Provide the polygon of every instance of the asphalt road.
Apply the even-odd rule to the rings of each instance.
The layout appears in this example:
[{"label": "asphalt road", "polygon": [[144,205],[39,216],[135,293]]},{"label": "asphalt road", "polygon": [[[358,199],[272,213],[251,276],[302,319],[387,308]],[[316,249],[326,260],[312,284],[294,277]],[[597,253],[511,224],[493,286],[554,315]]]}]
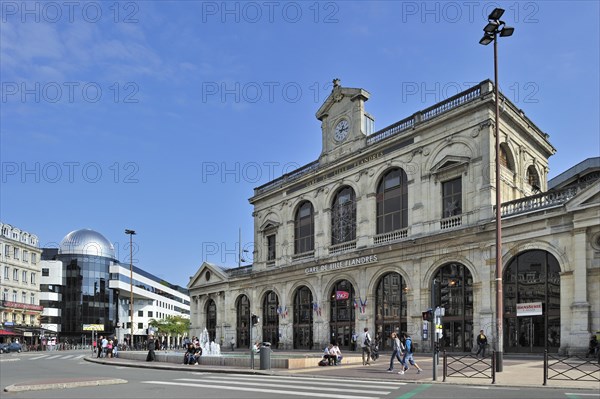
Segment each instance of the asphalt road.
[{"label": "asphalt road", "polygon": [[168,398],[263,398],[267,399],[284,398],[372,399],[381,398],[406,399],[442,398],[481,399],[491,398],[600,399],[599,391],[549,388],[517,388],[486,386],[467,386],[395,381],[381,381],[370,379],[351,379],[297,375],[239,375],[190,371],[167,371],[102,365],[84,361],[83,356],[89,355],[87,351],[58,352],[8,354],[0,355],[0,380],[2,389],[9,385],[37,381],[59,381],[67,379],[124,379],[128,383],[101,386],[19,392],[2,392],[2,398],[51,398],[72,399],[89,398],[139,399]]}]

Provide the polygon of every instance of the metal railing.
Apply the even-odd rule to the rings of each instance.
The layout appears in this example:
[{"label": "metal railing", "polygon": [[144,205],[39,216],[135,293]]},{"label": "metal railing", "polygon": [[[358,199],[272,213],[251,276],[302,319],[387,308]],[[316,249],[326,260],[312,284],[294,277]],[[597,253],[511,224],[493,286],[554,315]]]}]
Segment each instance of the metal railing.
[{"label": "metal railing", "polygon": [[[387,139],[401,134],[406,131],[410,130],[422,123],[428,121],[470,102],[482,97],[489,91],[482,91],[482,87],[489,81],[484,81],[466,90],[414,114],[376,132],[366,138],[367,146],[371,146]],[[318,160],[312,162],[259,187],[255,188],[254,195],[259,195],[281,187],[311,173],[317,173],[322,169],[331,166],[327,164],[321,165]]]},{"label": "metal railing", "polygon": [[547,385],[547,380],[589,381],[600,382],[600,357],[591,360],[578,356],[566,356],[550,355],[546,349],[544,352],[544,368],[543,385]]},{"label": "metal railing", "polygon": [[[480,359],[471,354],[467,355],[448,355],[446,351],[443,351],[443,382],[445,382],[447,377],[453,376],[457,377],[474,378],[480,378],[491,379],[493,384],[495,384],[496,377],[495,373],[495,362],[496,354],[494,350],[492,353],[491,358],[484,358]],[[451,364],[447,361],[450,360]]]}]

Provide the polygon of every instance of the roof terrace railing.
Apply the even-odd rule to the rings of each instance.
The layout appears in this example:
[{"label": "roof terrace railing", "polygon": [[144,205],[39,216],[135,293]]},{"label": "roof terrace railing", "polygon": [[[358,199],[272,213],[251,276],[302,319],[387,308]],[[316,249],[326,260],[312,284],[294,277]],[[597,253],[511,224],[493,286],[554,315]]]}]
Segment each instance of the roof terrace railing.
[{"label": "roof terrace railing", "polygon": [[[482,96],[481,88],[482,84],[479,84],[428,108],[378,131],[367,137],[367,145],[373,145],[391,137],[396,136],[405,131],[411,129],[417,125],[435,118],[443,114]],[[317,171],[321,166],[317,160],[312,162],[259,187],[255,189],[255,195],[259,195],[294,181],[306,175],[311,172]]]}]

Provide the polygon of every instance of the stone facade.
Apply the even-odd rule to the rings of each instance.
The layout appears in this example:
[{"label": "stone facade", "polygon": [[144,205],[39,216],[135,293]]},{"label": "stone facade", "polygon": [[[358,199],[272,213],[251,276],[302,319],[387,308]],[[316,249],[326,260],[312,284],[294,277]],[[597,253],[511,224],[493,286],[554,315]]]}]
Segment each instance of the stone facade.
[{"label": "stone facade", "polygon": [[10,328],[16,336],[22,336],[23,332],[14,332],[14,327],[26,329],[30,327],[39,327],[42,308],[39,303],[40,299],[40,283],[41,273],[40,262],[42,250],[39,248],[38,237],[35,235],[8,224],[0,223],[0,268],[1,272],[0,289],[2,296],[0,304],[0,314],[3,328]]},{"label": "stone facade", "polygon": [[[364,109],[370,94],[363,89],[343,88],[336,79],[332,92],[315,116],[322,122],[323,150],[318,160],[255,189],[251,202],[254,207],[254,265],[228,270],[205,262],[190,281],[192,335],[198,335],[210,323],[214,339],[229,340],[233,335],[239,346],[264,337],[267,325],[277,330],[279,348],[302,348],[301,315],[294,307],[300,287],[307,287],[310,292],[309,348],[320,348],[333,339],[347,343],[348,328],[357,333],[366,327],[385,336],[389,332],[384,325],[386,294],[382,280],[389,273],[402,277],[401,304],[394,330],[401,327],[413,335],[415,341],[426,351],[432,343],[423,334],[423,312],[439,301],[447,307],[446,348],[470,351],[477,331],[484,328],[492,345],[497,345],[495,334],[495,151],[493,86],[488,80],[447,100],[419,112],[371,135],[369,129],[373,119]],[[541,349],[546,335],[556,351],[580,351],[586,347],[590,332],[599,330],[600,180],[591,180],[584,185],[563,185],[548,191],[548,159],[555,151],[545,133],[504,97],[500,121],[503,269],[515,264],[522,253],[547,259],[542,272],[522,272],[504,280],[521,292],[516,304],[529,302],[526,284],[543,284],[531,290],[531,298],[545,297],[544,309],[555,307],[551,315],[526,325],[524,317],[515,317],[515,303],[504,303],[512,331],[505,325],[505,352]],[[406,215],[400,227],[381,231],[378,223],[383,223],[380,188],[389,172],[405,171]],[[299,208],[308,201],[312,206],[312,238],[307,247],[298,241],[300,221]],[[345,280],[353,307],[338,313],[336,293],[340,282]],[[336,202],[345,188],[350,193],[353,216],[342,216]],[[268,315],[265,297],[270,291],[276,294],[277,322],[264,320]],[[254,328],[248,328],[247,312],[263,318]],[[350,323],[333,322],[348,311],[352,314]],[[550,266],[557,260],[560,271],[553,274]],[[526,266],[535,269],[539,262],[532,258]],[[338,239],[339,232],[350,232],[351,236]],[[466,271],[456,279],[452,275],[458,269]],[[540,326],[544,326],[543,341],[538,340]],[[211,303],[213,316],[208,315],[207,303]],[[517,331],[532,342],[526,345]],[[458,300],[447,297],[460,291]],[[446,196],[454,186],[454,197]],[[451,277],[439,273],[446,268]],[[556,288],[547,282],[556,279]],[[240,334],[252,335],[240,340]],[[434,284],[442,283],[439,292]]]}]

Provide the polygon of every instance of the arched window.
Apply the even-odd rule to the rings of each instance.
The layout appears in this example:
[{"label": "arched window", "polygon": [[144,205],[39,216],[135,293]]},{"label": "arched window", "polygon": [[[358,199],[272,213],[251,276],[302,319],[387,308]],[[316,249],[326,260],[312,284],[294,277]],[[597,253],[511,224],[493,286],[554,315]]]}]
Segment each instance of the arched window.
[{"label": "arched window", "polygon": [[294,296],[294,306],[293,313],[294,317],[293,322],[293,345],[294,349],[312,349],[313,343],[313,305],[312,294],[309,288],[303,285],[302,287],[298,288]]},{"label": "arched window", "polygon": [[216,339],[217,316],[216,305],[213,299],[208,299],[206,306],[206,326],[208,333],[209,337],[209,341],[215,341]]},{"label": "arched window", "polygon": [[527,170],[527,181],[534,191],[540,191],[541,189],[540,183],[540,179],[538,174],[537,171],[533,165],[530,165]]},{"label": "arched window", "polygon": [[[435,305],[445,308],[445,314],[442,320],[443,332],[443,336],[440,342],[440,349],[449,351],[470,352],[472,347],[474,338],[473,331],[473,279],[470,271],[464,265],[455,263],[449,263],[439,269],[434,278],[433,287],[434,285]],[[481,326],[484,331],[487,329]],[[485,332],[489,335],[489,330]]]},{"label": "arched window", "polygon": [[279,302],[277,294],[273,291],[268,291],[265,295],[263,301],[263,325],[262,340],[271,343],[273,348],[277,348],[279,340],[279,315],[281,311],[279,308]]},{"label": "arched window", "polygon": [[237,299],[236,310],[237,310],[236,315],[237,346],[239,348],[249,348],[250,340],[250,303],[248,298],[246,295],[242,295]]},{"label": "arched window", "polygon": [[390,272],[381,277],[377,285],[375,295],[375,320],[376,332],[381,337],[380,344],[380,350],[385,349],[392,349],[392,344],[390,336],[392,332],[398,333],[407,331],[407,305],[405,293],[406,289],[406,285],[401,275],[396,272]]},{"label": "arched window", "polygon": [[377,215],[377,234],[390,232],[405,228],[408,224],[408,199],[407,174],[400,168],[391,170],[384,175],[378,187],[376,199]]},{"label": "arched window", "polygon": [[356,206],[355,193],[351,187],[343,187],[336,195],[333,201],[331,212],[332,210],[332,243],[333,245],[355,240],[356,238]]},{"label": "arched window", "polygon": [[330,295],[330,341],[336,343],[342,348],[350,349],[352,334],[355,322],[355,311],[354,304],[355,302],[354,289],[351,283],[346,280],[339,280],[332,288]]},{"label": "arched window", "polygon": [[511,150],[508,150],[505,144],[501,144],[500,147],[499,161],[500,165],[512,171],[514,171],[514,166],[513,168],[512,160],[509,155],[510,151]]},{"label": "arched window", "polygon": [[294,224],[295,228],[294,243],[294,253],[298,254],[315,250],[314,249],[314,218],[313,205],[308,201],[304,201],[298,208],[295,215]]},{"label": "arched window", "polygon": [[[503,278],[504,312],[504,345],[507,352],[542,352],[546,349],[550,352],[557,352],[560,346],[560,267],[556,258],[551,254],[542,250],[530,250],[519,254],[511,260],[505,269]],[[521,313],[518,308],[524,304],[534,305],[540,310],[526,313]]]}]

